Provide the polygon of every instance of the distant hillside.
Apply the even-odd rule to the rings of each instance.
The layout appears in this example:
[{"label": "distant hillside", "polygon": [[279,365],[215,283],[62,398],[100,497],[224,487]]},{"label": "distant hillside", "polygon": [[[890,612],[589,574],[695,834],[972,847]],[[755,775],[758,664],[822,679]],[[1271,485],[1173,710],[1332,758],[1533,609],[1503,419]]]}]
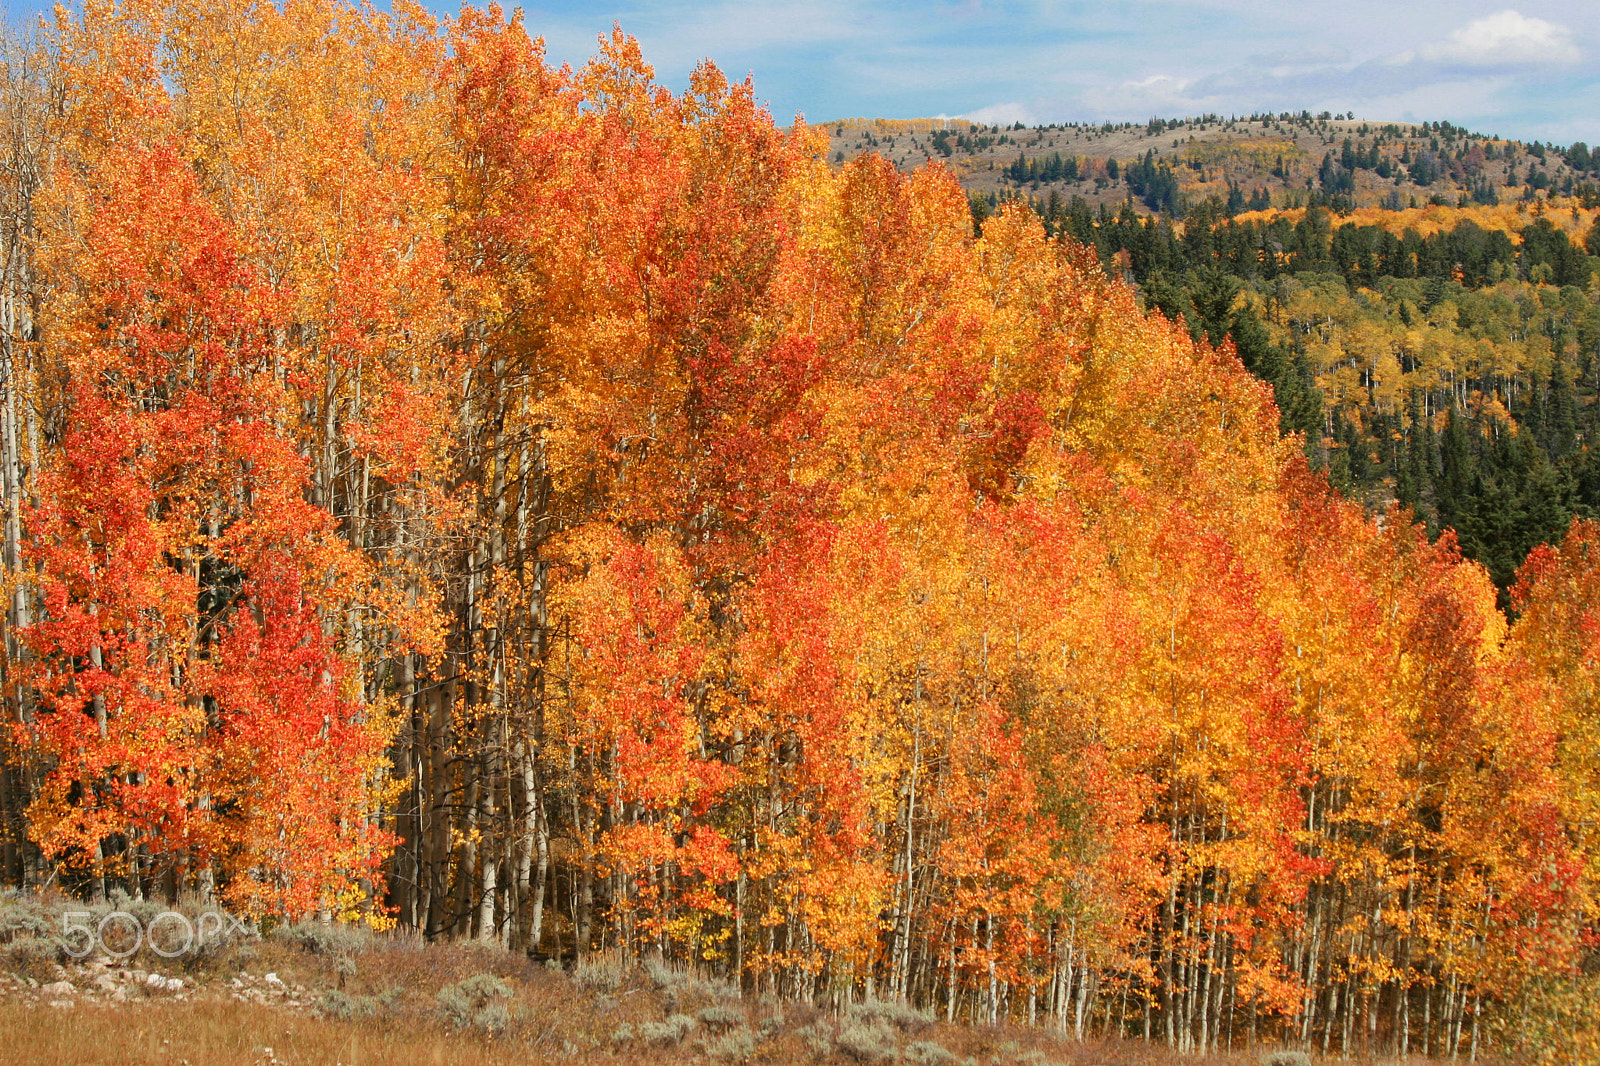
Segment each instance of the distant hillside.
[{"label": "distant hillside", "polygon": [[1535,142],[1527,144],[1471,132],[1446,122],[1383,123],[1302,112],[1231,118],[1216,115],[1121,124],[994,127],[953,119],[882,120],[852,119],[821,124],[830,137],[829,158],[838,164],[867,152],[877,152],[907,170],[938,160],[950,169],[969,192],[996,201],[1012,195],[1082,197],[1093,207],[1132,200],[1140,213],[1182,214],[1209,200],[1228,213],[1270,207],[1400,208],[1469,203],[1490,205],[1547,194],[1576,195],[1600,204],[1600,162],[1582,141],[1564,149]]}]

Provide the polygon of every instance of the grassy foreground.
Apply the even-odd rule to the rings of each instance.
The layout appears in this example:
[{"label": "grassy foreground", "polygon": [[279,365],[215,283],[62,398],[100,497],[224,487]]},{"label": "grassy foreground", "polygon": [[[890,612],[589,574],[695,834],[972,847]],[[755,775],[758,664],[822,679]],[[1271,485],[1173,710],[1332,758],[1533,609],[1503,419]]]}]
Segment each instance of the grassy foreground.
[{"label": "grassy foreground", "polygon": [[1139,1040],[1074,1041],[1034,1027],[952,1025],[894,1003],[866,1003],[838,1009],[745,996],[726,984],[653,964],[624,968],[604,961],[570,973],[485,944],[425,945],[411,937],[374,935],[345,927],[310,924],[279,929],[264,939],[230,938],[171,960],[154,954],[147,944],[121,961],[102,953],[77,961],[60,952],[62,942],[50,936],[13,934],[0,953],[0,1061],[41,1066],[142,1063],[202,1066],[360,1066],[364,1064],[690,1063],[741,1062],[781,1064],[909,1063],[936,1066],[1019,1064],[1026,1066],[1157,1066],[1168,1063],[1302,1066],[1313,1059],[1261,1049],[1183,1058]]}]

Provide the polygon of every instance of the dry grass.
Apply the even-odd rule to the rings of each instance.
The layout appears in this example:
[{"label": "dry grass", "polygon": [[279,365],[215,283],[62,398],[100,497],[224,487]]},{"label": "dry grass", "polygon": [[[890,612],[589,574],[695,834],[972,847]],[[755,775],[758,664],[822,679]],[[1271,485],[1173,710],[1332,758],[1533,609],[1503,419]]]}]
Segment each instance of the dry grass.
[{"label": "dry grass", "polygon": [[[89,974],[65,971],[79,988],[69,1008],[51,1007],[47,995],[9,977],[0,988],[0,1064],[92,1066],[99,1063],[214,1066],[350,1066],[357,1064],[479,1064],[603,1063],[633,1066],[648,1064],[744,1062],[786,1066],[841,1066],[863,1062],[983,1066],[1258,1066],[1258,1055],[1247,1053],[1182,1058],[1142,1041],[1075,1042],[1023,1026],[955,1027],[891,1004],[860,1005],[841,1014],[807,1005],[739,997],[732,987],[658,965],[622,971],[603,962],[574,975],[553,971],[518,955],[470,944],[424,946],[414,939],[312,927],[280,931],[268,940],[234,944],[187,967],[185,997],[138,993],[119,1003],[89,992]],[[264,981],[271,972],[283,985]]]},{"label": "dry grass", "polygon": [[427,1063],[472,1066],[529,1062],[528,1048],[447,1034],[437,1027],[431,1032],[386,1021],[341,1022],[259,1006],[212,1000],[75,1010],[70,1013],[8,1001],[0,1002],[0,1029],[5,1042],[0,1060],[34,1066],[125,1066],[129,1064],[185,1064],[219,1066],[267,1066],[271,1063],[344,1064]]},{"label": "dry grass", "polygon": [[[598,1062],[628,1066],[672,1062],[708,1062],[708,1056],[692,1040],[670,1047],[642,1044],[619,1048],[563,1046],[529,1039],[526,1031],[498,1036],[461,1032],[421,1017],[387,1017],[351,1022],[220,1000],[78,1008],[67,1012],[0,999],[0,1062],[45,1066],[123,1066],[127,1064],[234,1066],[409,1064],[496,1066],[503,1064]],[[940,1025],[917,1038],[951,1052],[953,1063],[1085,1066],[1257,1066],[1257,1056],[1240,1053],[1181,1059],[1157,1046],[1133,1042],[1058,1042],[1025,1030],[971,1030]],[[819,1060],[792,1030],[759,1044],[746,1061],[797,1066],[859,1062],[838,1051]],[[582,1022],[582,1015],[571,1015],[567,1022]]]}]

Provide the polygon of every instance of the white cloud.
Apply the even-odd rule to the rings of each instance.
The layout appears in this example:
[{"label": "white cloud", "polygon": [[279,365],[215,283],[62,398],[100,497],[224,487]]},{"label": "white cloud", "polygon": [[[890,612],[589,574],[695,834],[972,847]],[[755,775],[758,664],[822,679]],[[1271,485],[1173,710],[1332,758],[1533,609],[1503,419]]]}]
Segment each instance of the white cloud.
[{"label": "white cloud", "polygon": [[810,2],[798,5],[778,0],[743,0],[737,3],[718,5],[688,4],[675,19],[659,21],[671,26],[661,36],[674,47],[686,54],[705,50],[709,44],[723,54],[780,46],[790,49],[818,44],[839,44],[859,37],[872,20],[846,2]]},{"label": "white cloud", "polygon": [[[1511,110],[1503,95],[1513,86],[1510,78],[1477,76],[1450,81],[1432,82],[1427,84],[1376,95],[1362,100],[1361,116],[1384,120],[1417,121],[1437,120],[1439,116],[1470,114],[1476,116],[1479,123],[1491,121]],[[1478,132],[1490,133],[1495,131],[1477,126]]]},{"label": "white cloud", "polygon": [[1528,17],[1509,9],[1473,21],[1455,30],[1447,40],[1422,47],[1417,53],[1422,59],[1434,62],[1472,66],[1484,66],[1569,64],[1577,61],[1581,54],[1567,28],[1538,18]]},{"label": "white cloud", "polygon": [[1287,77],[1297,73],[1350,63],[1351,55],[1348,49],[1331,45],[1320,45],[1297,50],[1251,56],[1246,61],[1249,66],[1264,71],[1274,77]]},{"label": "white cloud", "polygon": [[1010,125],[1020,121],[1029,127],[1046,121],[1026,105],[1014,101],[990,105],[955,117],[980,124],[998,126]]},{"label": "white cloud", "polygon": [[1160,74],[1137,81],[1125,81],[1119,84],[1091,89],[1083,93],[1083,101],[1094,114],[1131,116],[1192,114],[1212,109],[1218,102],[1218,97],[1203,91],[1198,92],[1196,80]]}]

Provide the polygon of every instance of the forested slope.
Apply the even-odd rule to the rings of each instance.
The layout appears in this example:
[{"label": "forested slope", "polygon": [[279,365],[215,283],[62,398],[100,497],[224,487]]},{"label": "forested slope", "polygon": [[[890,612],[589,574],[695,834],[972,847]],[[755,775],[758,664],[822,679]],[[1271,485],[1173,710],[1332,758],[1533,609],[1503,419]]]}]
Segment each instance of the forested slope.
[{"label": "forested slope", "polygon": [[[1419,524],[1372,520],[1311,467],[1290,391],[1261,382],[1230,349],[1144,309],[1134,288],[1020,204],[974,227],[967,194],[937,167],[906,176],[872,155],[835,170],[812,130],[786,131],[708,65],[674,98],[620,32],[579,72],[551,69],[519,21],[471,9],[442,27],[419,11],[177,4],[85,7],[27,61],[7,64],[3,455],[6,531],[4,873],[12,883],[157,894],[197,888],[253,914],[333,913],[560,955],[667,955],[788,997],[901,997],[962,1017],[1151,1036],[1186,1050],[1279,1039],[1326,1049],[1592,1055],[1598,744],[1594,699],[1598,531],[1582,522],[1523,567],[1509,622],[1489,573]],[[1273,289],[1263,350],[1311,367],[1282,337],[1297,291]],[[1415,299],[1414,325],[1448,301]]]},{"label": "forested slope", "polygon": [[1382,123],[1341,115],[1288,112],[1083,125],[989,127],[958,120],[853,120],[828,125],[836,164],[863,151],[881,152],[904,169],[940,160],[968,190],[977,227],[1003,202],[1026,201],[1052,232],[1096,247],[1104,266],[1137,286],[1144,306],[1184,320],[1195,337],[1232,338],[1245,364],[1274,387],[1286,431],[1304,433],[1311,461],[1373,513],[1402,504],[1437,532],[1454,528],[1464,553],[1489,567],[1507,607],[1516,569],[1534,545],[1559,540],[1573,516],[1596,517],[1600,485],[1589,445],[1600,406],[1600,156],[1581,141],[1566,147],[1483,135],[1445,122]]},{"label": "forested slope", "polygon": [[1600,476],[1591,447],[1600,410],[1600,260],[1584,254],[1582,242],[1596,232],[1591,211],[1540,204],[1519,213],[1436,208],[1420,212],[1372,212],[1345,219],[1322,210],[1248,214],[1218,224],[1191,218],[1181,235],[1157,218],[1063,216],[1059,229],[1097,244],[1109,266],[1123,265],[1147,306],[1187,322],[1196,337],[1231,338],[1245,364],[1274,386],[1285,430],[1304,434],[1312,463],[1328,469],[1335,485],[1376,511],[1404,504],[1434,530],[1455,529],[1465,552],[1489,567],[1498,585],[1509,590],[1517,568],[1534,544],[1559,540],[1573,516],[1594,517],[1600,502]]}]

